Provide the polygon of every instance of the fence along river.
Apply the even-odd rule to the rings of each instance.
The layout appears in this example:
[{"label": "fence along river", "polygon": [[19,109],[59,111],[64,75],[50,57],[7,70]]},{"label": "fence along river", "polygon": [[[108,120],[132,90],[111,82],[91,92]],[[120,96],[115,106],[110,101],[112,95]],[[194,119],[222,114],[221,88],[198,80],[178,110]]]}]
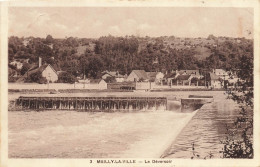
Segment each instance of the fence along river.
[{"label": "fence along river", "polygon": [[94,97],[96,96],[88,97],[70,97],[56,96],[52,95],[41,97],[31,95],[29,96],[21,96],[17,99],[15,104],[17,109],[48,110],[72,110],[93,111],[97,111],[130,110],[172,110],[181,109],[181,111],[193,111],[199,108],[206,103],[212,102],[213,99],[208,97],[205,98],[201,97],[195,97],[191,95],[190,98],[182,99],[179,103],[175,97],[139,97],[134,96],[128,97],[120,96],[122,97]]}]

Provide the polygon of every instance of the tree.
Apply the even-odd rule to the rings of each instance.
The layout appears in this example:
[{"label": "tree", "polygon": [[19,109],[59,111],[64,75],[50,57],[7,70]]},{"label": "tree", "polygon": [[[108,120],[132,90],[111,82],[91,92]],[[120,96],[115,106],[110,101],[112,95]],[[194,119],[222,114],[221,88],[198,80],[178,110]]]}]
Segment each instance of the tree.
[{"label": "tree", "polygon": [[52,43],[54,39],[53,38],[51,35],[47,35],[46,40],[47,45],[48,44]]},{"label": "tree", "polygon": [[38,83],[43,84],[47,83],[47,79],[46,78],[42,76],[42,72],[41,71],[37,71],[37,72],[31,74],[24,80],[27,82],[34,82]]},{"label": "tree", "polygon": [[61,73],[60,73],[58,77],[58,81],[56,82],[63,83],[72,83],[70,84],[75,83],[76,79],[75,76],[67,72],[63,72]]},{"label": "tree", "polygon": [[115,83],[116,82],[116,78],[113,76],[109,76],[105,79],[106,83]]},{"label": "tree", "polygon": [[102,70],[103,72],[103,67],[104,63],[101,58],[97,55],[89,57],[88,58],[88,63],[89,61],[87,68],[88,75],[93,78],[98,78],[99,75],[100,77]]},{"label": "tree", "polygon": [[240,111],[240,115],[235,120],[232,127],[227,127],[228,136],[227,136],[226,140],[222,141],[223,145],[224,143],[223,156],[225,158],[254,158],[253,135],[253,105],[254,107],[253,101],[254,97],[253,90],[253,53],[250,55],[242,56],[242,60],[239,67],[239,71],[234,71],[232,72],[237,73],[238,77],[243,81],[239,81],[241,85],[232,90],[227,88],[227,92],[229,95],[229,97],[239,104]]},{"label": "tree", "polygon": [[21,75],[24,75],[30,68],[30,64],[26,63],[24,63],[21,69]]}]

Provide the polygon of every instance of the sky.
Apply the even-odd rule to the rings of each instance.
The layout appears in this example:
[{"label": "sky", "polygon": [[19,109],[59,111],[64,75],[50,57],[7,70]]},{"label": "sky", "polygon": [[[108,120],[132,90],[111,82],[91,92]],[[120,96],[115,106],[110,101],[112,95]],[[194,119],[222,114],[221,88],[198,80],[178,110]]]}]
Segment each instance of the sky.
[{"label": "sky", "polygon": [[253,8],[217,8],[207,7],[203,8],[187,7],[37,7],[11,7],[8,9],[9,31],[9,36],[27,37],[30,36],[45,38],[48,34],[55,38],[75,37],[84,38],[98,38],[101,36],[113,35],[114,36],[124,36],[128,35],[157,37],[162,36],[191,37],[206,37],[210,34],[217,36],[239,37],[252,38],[253,28]]}]

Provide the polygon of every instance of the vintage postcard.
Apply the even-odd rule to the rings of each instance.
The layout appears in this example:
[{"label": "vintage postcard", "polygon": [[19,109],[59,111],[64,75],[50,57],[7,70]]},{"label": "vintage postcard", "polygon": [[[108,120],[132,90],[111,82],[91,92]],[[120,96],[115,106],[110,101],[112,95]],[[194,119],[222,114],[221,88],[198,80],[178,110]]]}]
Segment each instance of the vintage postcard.
[{"label": "vintage postcard", "polygon": [[10,1],[1,3],[1,166],[64,166],[68,167],[81,166],[230,166],[259,167],[259,25],[259,1],[167,1],[155,2],[157,1],[138,1],[59,1],[52,2],[46,1]]}]

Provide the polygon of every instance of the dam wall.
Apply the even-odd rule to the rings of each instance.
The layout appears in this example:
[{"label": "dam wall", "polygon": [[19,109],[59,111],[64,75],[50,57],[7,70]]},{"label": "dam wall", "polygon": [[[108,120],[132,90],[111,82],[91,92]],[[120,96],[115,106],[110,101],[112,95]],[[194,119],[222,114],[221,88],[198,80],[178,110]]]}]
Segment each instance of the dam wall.
[{"label": "dam wall", "polygon": [[79,97],[75,96],[70,97],[54,95],[50,95],[42,97],[35,95],[27,95],[21,96],[16,100],[15,105],[15,109],[30,110],[74,110],[91,111],[95,111],[126,110],[168,110],[178,112],[191,112],[201,108],[204,104],[213,102],[213,98],[208,97],[204,98],[203,96],[199,97],[191,96],[194,98],[182,98],[181,100],[177,100],[175,96],[163,97],[137,97],[133,96],[119,97],[114,96],[102,97]]}]

